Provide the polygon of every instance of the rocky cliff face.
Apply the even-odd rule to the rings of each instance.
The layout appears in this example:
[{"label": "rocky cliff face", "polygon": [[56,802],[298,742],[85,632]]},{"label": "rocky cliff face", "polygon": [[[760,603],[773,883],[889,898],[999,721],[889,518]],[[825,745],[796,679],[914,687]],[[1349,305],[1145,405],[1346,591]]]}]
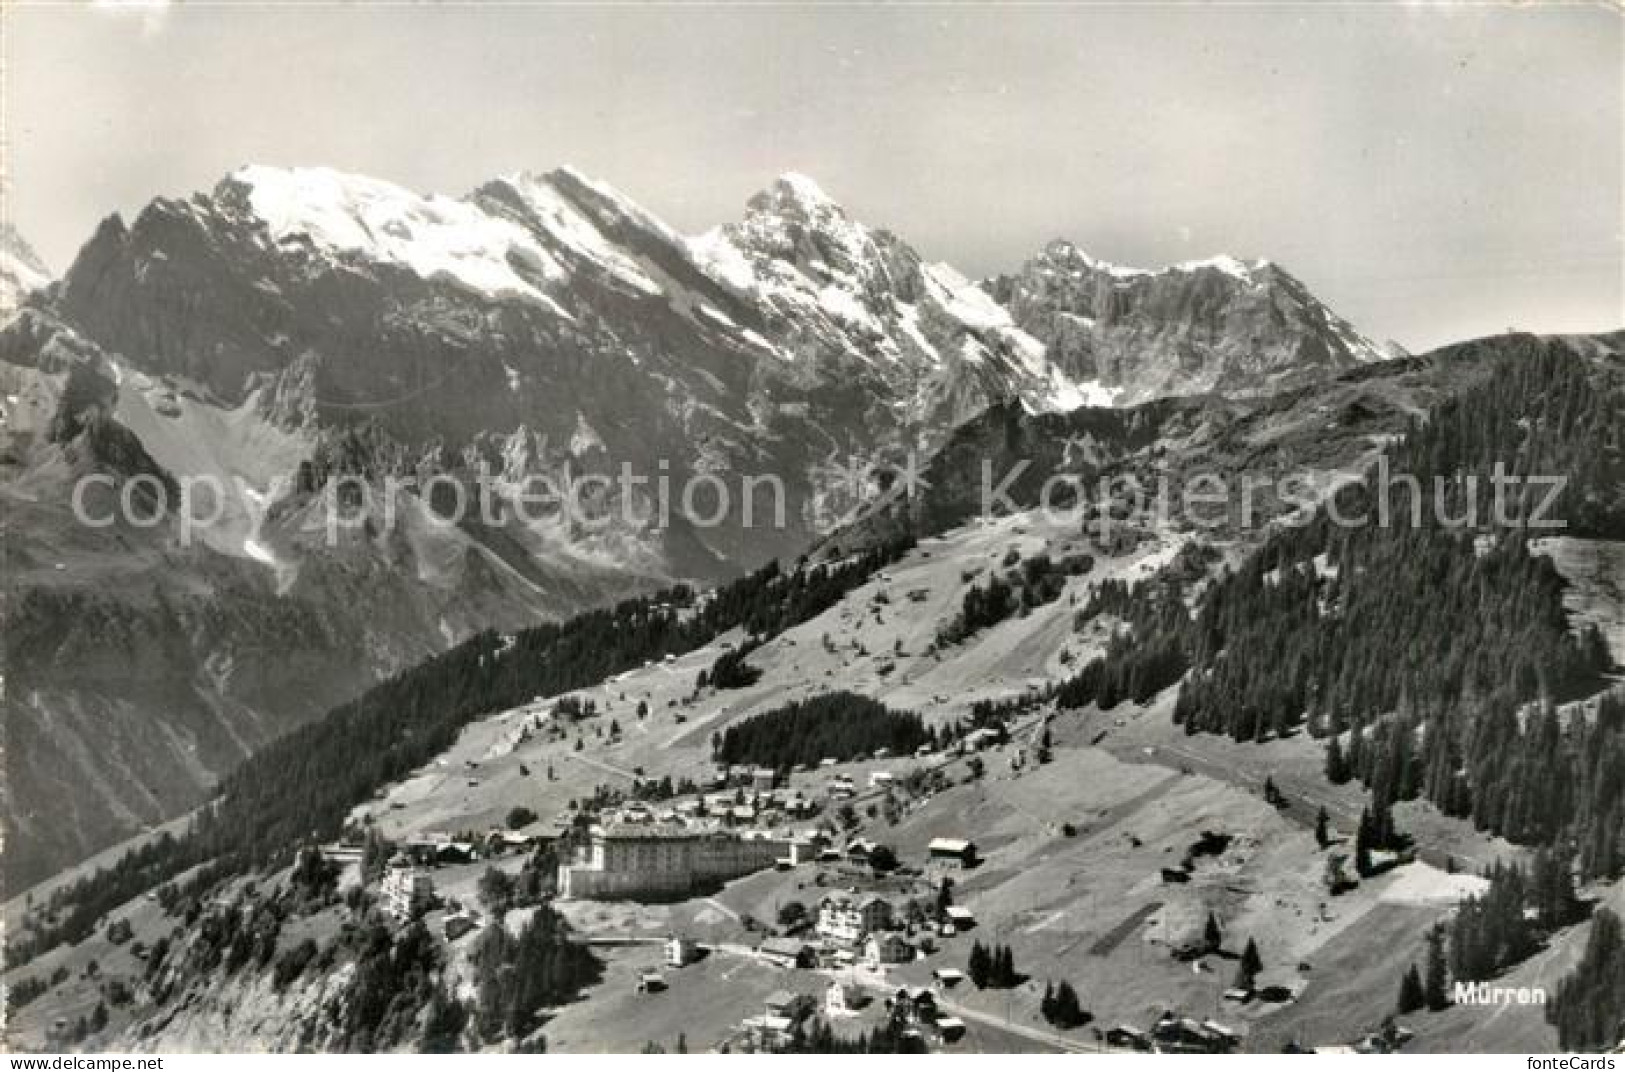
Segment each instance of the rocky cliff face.
[{"label": "rocky cliff face", "polygon": [[[7,422],[0,432],[0,493],[6,504],[9,767],[30,772],[7,787],[8,871],[21,884],[205,798],[215,779],[255,747],[385,675],[479,628],[507,629],[678,579],[706,582],[806,547],[872,489],[860,461],[938,447],[958,425],[998,403],[1031,415],[1188,390],[1255,392],[1344,368],[1377,352],[1278,268],[1221,264],[1142,274],[1103,267],[1062,246],[986,289],[853,218],[806,177],[786,175],[751,199],[741,220],[690,239],[619,193],[572,170],[497,178],[463,198],[419,195],[382,181],[326,170],[246,167],[188,199],[156,199],[131,221],[109,217],[54,286],[33,261],[11,256],[23,309],[0,328]],[[96,474],[149,475],[148,498],[206,477],[224,489],[212,524],[190,529],[174,514],[87,528],[70,510],[77,481]],[[389,518],[328,532],[328,496],[358,483]],[[569,505],[525,499],[585,475],[600,480]],[[460,489],[480,506],[449,518]]]},{"label": "rocky cliff face", "polygon": [[989,280],[987,288],[1010,312],[1015,323],[1045,344],[1049,357],[1067,376],[1097,379],[1119,405],[1163,396],[1214,392],[1233,396],[1263,394],[1325,378],[1363,363],[1403,356],[1397,347],[1374,344],[1315,298],[1299,280],[1274,263],[1222,257],[1177,265],[1157,271],[1119,267],[1097,260],[1067,241],[1055,241],[1014,274]]}]

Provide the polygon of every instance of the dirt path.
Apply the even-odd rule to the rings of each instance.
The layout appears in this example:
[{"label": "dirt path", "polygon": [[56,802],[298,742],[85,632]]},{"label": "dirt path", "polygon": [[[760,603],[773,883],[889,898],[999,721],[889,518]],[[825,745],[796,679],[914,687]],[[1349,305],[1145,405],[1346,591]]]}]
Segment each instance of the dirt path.
[{"label": "dirt path", "polygon": [[613,775],[635,781],[640,777],[633,772],[588,756],[582,753],[569,752],[565,754],[566,757]]},{"label": "dirt path", "polygon": [[1092,955],[1106,956],[1112,953],[1121,942],[1131,934],[1143,923],[1163,907],[1163,901],[1152,901],[1135,910],[1094,943],[1089,950]]},{"label": "dirt path", "polygon": [[715,898],[705,898],[705,903],[714,908],[737,923],[740,922],[741,917],[738,913]]}]

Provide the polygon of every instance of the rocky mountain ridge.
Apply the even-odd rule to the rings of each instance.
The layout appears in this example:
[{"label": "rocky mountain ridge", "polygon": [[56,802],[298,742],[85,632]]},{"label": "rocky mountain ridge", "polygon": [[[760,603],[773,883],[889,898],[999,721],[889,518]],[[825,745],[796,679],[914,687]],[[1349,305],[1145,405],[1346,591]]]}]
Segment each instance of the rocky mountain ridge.
[{"label": "rocky mountain ridge", "polygon": [[[1156,378],[1046,331],[1032,286],[985,289],[858,220],[804,176],[786,175],[751,199],[740,221],[687,238],[614,189],[570,169],[497,178],[463,198],[416,194],[386,182],[324,169],[245,167],[187,199],[158,198],[129,221],[108,217],[55,285],[35,287],[0,333],[7,420],[0,446],[8,557],[13,768],[35,772],[8,788],[12,880],[26,881],[198,801],[243,755],[378,678],[483,627],[514,628],[678,579],[712,582],[773,557],[792,558],[879,489],[873,462],[936,449],[959,425],[997,404],[1036,414],[1129,400],[1153,387],[1247,388],[1311,377],[1369,355],[1310,299],[1297,302],[1258,378],[1222,371]],[[215,523],[189,529],[175,517],[86,528],[69,510],[77,480],[96,473],[149,474],[166,490],[207,478],[225,490]],[[1224,314],[1229,275],[1202,269],[1202,324],[1234,367],[1259,336],[1228,337],[1263,314]],[[615,477],[625,466],[649,484],[524,514],[516,506],[536,480]],[[328,496],[345,480],[363,483],[393,508],[393,524],[329,531]],[[447,521],[445,496],[376,491],[388,480],[456,485],[493,511]],[[1137,310],[1119,349],[1193,332],[1155,301]],[[146,687],[129,689],[115,670],[135,660],[154,668]],[[285,667],[299,665],[299,688],[279,687]],[[713,500],[718,483],[733,493],[725,511]]]},{"label": "rocky mountain ridge", "polygon": [[1021,328],[1044,343],[1051,361],[1067,376],[1092,377],[1121,404],[1163,396],[1214,393],[1232,396],[1266,393],[1315,381],[1366,363],[1405,356],[1398,346],[1374,344],[1313,296],[1300,280],[1272,261],[1241,261],[1227,256],[1178,264],[1159,270],[1127,268],[1097,260],[1067,240],[1055,240],[1014,274],[989,279],[985,286]]}]

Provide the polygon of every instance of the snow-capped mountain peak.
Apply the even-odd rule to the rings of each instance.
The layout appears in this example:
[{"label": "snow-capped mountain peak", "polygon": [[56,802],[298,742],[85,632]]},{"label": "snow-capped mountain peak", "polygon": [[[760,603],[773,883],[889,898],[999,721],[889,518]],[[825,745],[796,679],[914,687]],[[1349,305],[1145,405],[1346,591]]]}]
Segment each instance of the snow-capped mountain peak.
[{"label": "snow-capped mountain peak", "polygon": [[[820,283],[832,282],[861,290],[884,284],[887,256],[900,246],[894,239],[859,222],[808,177],[795,173],[784,174],[748,200],[743,220],[719,229],[726,242],[759,262],[770,259],[797,270]],[[698,240],[702,259],[715,250],[717,232],[712,232]]]},{"label": "snow-capped mountain peak", "polygon": [[1181,262],[1172,266],[1167,270],[1186,272],[1192,272],[1208,269],[1215,270],[1244,281],[1253,281],[1255,274],[1266,270],[1271,267],[1271,262],[1263,260],[1244,261],[1229,255],[1222,254],[1211,258]]},{"label": "snow-capped mountain peak", "polygon": [[23,237],[8,222],[0,226],[0,316],[7,318],[25,296],[48,285],[52,279],[52,273]]},{"label": "snow-capped mountain peak", "polygon": [[[1031,411],[1123,403],[1174,392],[1265,390],[1385,355],[1313,298],[1297,280],[1268,262],[1219,257],[1148,270],[1111,264],[1062,239],[1050,243],[1015,276],[976,283],[943,264],[927,264],[901,237],[857,219],[805,174],[786,173],[749,198],[740,219],[686,239],[630,198],[573,168],[509,174],[460,197],[417,193],[393,183],[327,168],[250,165],[224,178],[212,197],[156,202],[129,233],[117,224],[93,241],[84,272],[73,271],[68,302],[95,324],[135,297],[105,292],[109,264],[127,259],[136,287],[230,289],[221,307],[241,312],[220,342],[230,359],[193,352],[154,355],[210,382],[225,398],[241,397],[246,376],[278,372],[305,347],[288,325],[309,287],[321,288],[309,311],[325,317],[326,302],[378,301],[398,323],[473,343],[511,312],[527,325],[503,343],[540,334],[493,367],[509,404],[520,405],[554,375],[529,355],[555,350],[593,354],[601,369],[628,361],[662,377],[658,393],[697,391],[728,411],[750,383],[746,425],[807,390],[858,391],[928,442],[994,400],[1015,399]],[[352,363],[353,391],[363,392],[365,375]]]},{"label": "snow-capped mountain peak", "polygon": [[322,167],[279,168],[252,164],[234,171],[222,184],[222,189],[239,189],[278,247],[303,246],[330,257],[350,257],[405,268],[425,279],[448,278],[488,298],[527,297],[548,300],[540,285],[541,280],[564,278],[565,270],[531,235],[511,221],[492,216],[471,202],[436,194],[419,195],[395,184]]},{"label": "snow-capped mountain peak", "polygon": [[560,295],[584,272],[630,293],[652,298],[664,297],[665,289],[654,271],[627,247],[632,236],[681,250],[684,241],[651,214],[614,189],[569,167],[542,174],[521,172],[492,181],[465,197],[415,193],[392,183],[321,167],[282,168],[253,165],[236,170],[221,185],[221,192],[238,196],[281,251],[308,251],[327,263],[387,265],[408,270],[426,281],[447,280],[488,301],[524,300],[571,319]]},{"label": "snow-capped mountain peak", "polygon": [[1074,273],[1093,272],[1103,273],[1116,279],[1131,280],[1173,273],[1191,273],[1207,270],[1217,271],[1244,282],[1254,282],[1258,274],[1272,267],[1271,261],[1261,259],[1248,261],[1226,254],[1174,263],[1161,268],[1147,268],[1126,266],[1097,258],[1067,239],[1057,238],[1046,244],[1039,258],[1052,269],[1064,269]]},{"label": "snow-capped mountain peak", "polygon": [[920,423],[939,424],[947,413],[959,416],[995,397],[1015,397],[1030,409],[1067,408],[1102,396],[1049,368],[1041,344],[1016,326],[991,296],[946,264],[926,264],[912,248],[889,232],[858,221],[808,177],[790,172],[748,200],[744,217],[689,241],[693,262],[764,311],[767,322],[791,333],[781,351],[792,364],[867,368],[890,381],[886,391]]},{"label": "snow-capped mountain peak", "polygon": [[791,171],[780,175],[754,199],[771,203],[782,210],[792,209],[810,216],[827,214],[846,215],[845,209],[812,178],[802,173]]},{"label": "snow-capped mountain peak", "polygon": [[1051,266],[1051,270],[1062,270],[1080,273],[1085,271],[1102,272],[1118,278],[1132,278],[1150,274],[1147,270],[1118,265],[1093,256],[1067,239],[1056,238],[1045,245],[1039,258]]}]

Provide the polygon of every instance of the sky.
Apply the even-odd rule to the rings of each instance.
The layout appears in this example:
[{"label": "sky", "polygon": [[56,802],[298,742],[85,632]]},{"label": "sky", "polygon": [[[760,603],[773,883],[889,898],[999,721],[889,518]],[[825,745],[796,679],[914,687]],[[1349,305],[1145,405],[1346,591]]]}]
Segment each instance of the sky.
[{"label": "sky", "polygon": [[924,254],[975,276],[1014,269],[1051,238],[1067,237],[1099,258],[1147,268],[1221,253],[1279,261],[1368,335],[1418,349],[1505,330],[1578,331],[1625,327],[1622,140],[1625,136],[1625,16],[1618,5],[1362,3],[1000,5],[710,4],[682,6],[115,2],[4,6],[6,215],[58,273],[107,214],[134,215],[153,196],[187,197],[244,163],[331,165],[428,191],[463,194],[496,175],[572,164],[619,189],[686,233],[737,218],[749,196],[784,171],[806,172],[860,220],[897,231]]}]

